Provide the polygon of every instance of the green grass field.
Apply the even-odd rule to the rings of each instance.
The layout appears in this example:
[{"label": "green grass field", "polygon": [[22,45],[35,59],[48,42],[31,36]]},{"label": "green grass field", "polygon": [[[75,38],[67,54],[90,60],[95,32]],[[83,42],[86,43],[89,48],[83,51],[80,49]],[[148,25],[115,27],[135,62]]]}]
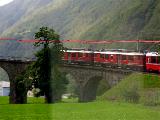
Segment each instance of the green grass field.
[{"label": "green grass field", "polygon": [[[37,99],[35,98],[29,99],[29,104],[21,105],[9,105],[8,102],[8,98],[6,97],[0,97],[0,120],[159,120],[160,116],[160,108],[158,107],[146,107],[142,105],[137,104],[122,103],[114,102],[102,101],[87,103],[76,103],[76,101],[69,100],[65,100],[64,102],[53,104],[45,104],[43,103],[43,99]],[[36,101],[36,104],[32,104],[35,103]]]},{"label": "green grass field", "polygon": [[[62,102],[54,104],[45,104],[44,102],[44,98],[28,98],[28,104],[20,105],[10,105],[8,102],[8,97],[0,97],[0,120],[159,120],[160,116],[160,108],[159,104],[156,106],[145,106],[143,103],[145,102],[141,100],[141,96],[143,99],[143,95],[149,92],[148,89],[144,88],[145,83],[144,80],[150,79],[150,76],[151,75],[136,74],[132,74],[126,78],[116,86],[112,88],[108,91],[102,96],[97,101],[88,103],[77,103],[77,99],[64,99]],[[124,89],[128,90],[132,90],[132,88],[134,88],[133,90],[137,92],[140,96],[140,100],[139,100],[138,104],[125,103],[123,99],[123,95]],[[154,91],[158,91],[157,95],[153,94],[149,94],[150,96],[145,98],[147,98],[147,99],[156,97],[159,98],[159,91],[160,91],[157,87]],[[153,86],[154,84],[153,85],[153,80],[155,81],[157,86],[157,80],[159,84],[159,77],[158,79],[152,79],[151,78],[152,82],[148,81],[147,85],[149,85]],[[155,102],[156,98],[154,101],[148,101],[152,103],[159,103],[159,99]],[[112,100],[111,98],[115,98],[117,100]],[[107,101],[110,100],[112,101]],[[115,101],[117,102],[112,102]]]},{"label": "green grass field", "polygon": [[8,97],[0,97],[0,120],[52,120],[52,107],[51,105],[43,104],[43,99],[38,99],[40,98],[36,99],[37,98],[33,99],[29,99],[29,103],[24,105],[12,105],[8,104]]},{"label": "green grass field", "polygon": [[65,103],[57,104],[53,105],[53,119],[56,120],[96,120],[159,120],[160,116],[160,108],[154,108],[146,107],[139,105],[129,104],[123,103],[101,102],[95,102],[91,103],[76,104],[72,103],[63,104]]}]

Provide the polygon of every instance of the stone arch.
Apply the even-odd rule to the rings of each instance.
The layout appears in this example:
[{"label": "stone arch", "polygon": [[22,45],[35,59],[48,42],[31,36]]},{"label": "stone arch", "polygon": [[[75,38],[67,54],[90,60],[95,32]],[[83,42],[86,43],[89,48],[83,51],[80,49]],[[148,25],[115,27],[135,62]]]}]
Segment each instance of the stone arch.
[{"label": "stone arch", "polygon": [[100,81],[102,80],[102,76],[94,76],[90,78],[85,85],[81,90],[83,90],[79,93],[82,93],[80,95],[79,102],[89,102],[95,100],[96,98],[97,89]]},{"label": "stone arch", "polygon": [[77,96],[79,95],[79,87],[77,82],[75,78],[72,74],[68,73],[67,72],[66,76],[69,81],[68,88],[69,89],[71,94]]},{"label": "stone arch", "polygon": [[21,74],[31,62],[27,62],[12,60],[11,61],[7,60],[1,60],[0,63],[0,67],[5,70],[8,75],[10,83],[10,95],[9,102],[15,104],[13,103],[18,103],[17,100],[17,95],[15,90],[16,86],[15,77],[16,79],[17,75]]},{"label": "stone arch", "polygon": [[80,74],[76,74],[73,72],[67,72],[67,74],[71,76],[71,80],[72,78],[76,84],[77,89],[79,100],[77,101],[82,102],[89,102],[95,100],[96,98],[97,89],[99,85],[99,82],[104,78],[101,76],[88,76],[88,78],[84,80],[78,78],[82,77],[82,75]]},{"label": "stone arch", "polygon": [[9,81],[9,76],[6,70],[1,67],[0,68],[0,81]]},{"label": "stone arch", "polygon": [[133,72],[127,70],[127,71],[116,69],[99,68],[95,68],[90,66],[62,66],[61,69],[61,71],[71,74],[75,79],[76,82],[79,89],[79,102],[87,102],[92,101],[96,99],[97,89],[99,84],[101,80],[106,80],[110,88],[114,86],[119,82],[126,76],[131,73]]}]

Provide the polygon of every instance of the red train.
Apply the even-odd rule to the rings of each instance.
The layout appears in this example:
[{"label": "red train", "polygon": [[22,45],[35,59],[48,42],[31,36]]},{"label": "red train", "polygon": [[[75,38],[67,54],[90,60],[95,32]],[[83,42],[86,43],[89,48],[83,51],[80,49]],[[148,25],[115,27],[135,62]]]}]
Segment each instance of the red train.
[{"label": "red train", "polygon": [[143,53],[130,51],[124,50],[107,50],[99,51],[81,50],[66,50],[64,53],[63,60],[65,63],[70,64],[76,64],[87,65],[91,65],[107,67],[115,68],[115,67],[119,68],[135,70],[142,71],[156,71],[160,72],[160,56],[159,54],[155,52]]}]

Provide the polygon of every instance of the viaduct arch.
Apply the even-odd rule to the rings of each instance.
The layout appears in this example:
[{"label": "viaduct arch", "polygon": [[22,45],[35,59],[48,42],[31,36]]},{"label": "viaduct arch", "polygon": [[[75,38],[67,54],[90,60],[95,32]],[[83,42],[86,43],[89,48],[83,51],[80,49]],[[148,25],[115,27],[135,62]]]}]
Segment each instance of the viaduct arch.
[{"label": "viaduct arch", "polygon": [[13,91],[16,86],[15,85],[15,80],[16,76],[20,74],[25,70],[28,65],[32,63],[32,61],[26,61],[18,60],[14,60],[0,59],[0,66],[8,75],[10,82],[10,97],[9,102],[12,103],[16,103],[16,101],[14,101],[16,97],[15,91]]},{"label": "viaduct arch", "polygon": [[79,89],[79,102],[87,102],[92,101],[96,99],[96,94],[99,83],[102,80],[106,80],[109,84],[111,87],[115,85],[119,82],[124,78],[133,72],[134,71],[128,70],[116,69],[106,68],[90,66],[86,66],[70,65],[64,65],[61,67],[61,71],[67,73],[71,74],[74,78]]},{"label": "viaduct arch", "polygon": [[[133,71],[118,69],[105,68],[92,66],[88,66],[70,65],[61,65],[60,69],[63,73],[64,72],[68,73],[72,75],[76,81],[76,83],[79,88],[79,102],[87,102],[92,101],[96,99],[96,93],[98,86],[99,83],[102,79],[108,81],[108,82],[110,86],[114,86],[126,76],[132,73]],[[27,66],[33,62],[33,61],[12,60],[10,60],[0,59],[0,67],[4,69],[7,73],[9,77],[10,83],[10,103],[16,103],[16,101],[14,101],[14,98],[16,98],[16,94],[14,92],[16,91],[13,91],[16,86],[15,85],[15,80],[16,76],[20,74],[25,70]]]}]

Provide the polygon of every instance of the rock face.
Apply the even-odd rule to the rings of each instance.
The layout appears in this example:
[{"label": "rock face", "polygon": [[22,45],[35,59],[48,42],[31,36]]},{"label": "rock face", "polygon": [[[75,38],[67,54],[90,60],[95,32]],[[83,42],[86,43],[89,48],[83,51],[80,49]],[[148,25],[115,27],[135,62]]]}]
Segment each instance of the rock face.
[{"label": "rock face", "polygon": [[[160,8],[160,1],[158,0],[109,0],[28,0],[24,1],[20,0],[14,0],[14,2],[0,8],[0,37],[11,37],[21,39],[34,39],[34,33],[42,26],[46,26],[51,27],[57,31],[61,35],[61,39],[78,39],[87,40],[85,39],[94,40],[98,40],[117,39],[115,40],[124,39],[159,39],[160,26],[159,22],[160,22],[159,12]],[[3,42],[0,46],[0,55],[5,56],[18,56],[29,57],[33,56],[33,53],[35,48],[31,45],[14,42]],[[136,43],[134,44],[123,44],[101,45],[95,45],[95,47],[104,48],[104,47],[111,48],[123,48],[136,49]],[[84,45],[67,44],[66,46],[74,47],[76,46],[80,47],[84,47]],[[140,49],[147,49],[151,46],[142,44]]]}]

